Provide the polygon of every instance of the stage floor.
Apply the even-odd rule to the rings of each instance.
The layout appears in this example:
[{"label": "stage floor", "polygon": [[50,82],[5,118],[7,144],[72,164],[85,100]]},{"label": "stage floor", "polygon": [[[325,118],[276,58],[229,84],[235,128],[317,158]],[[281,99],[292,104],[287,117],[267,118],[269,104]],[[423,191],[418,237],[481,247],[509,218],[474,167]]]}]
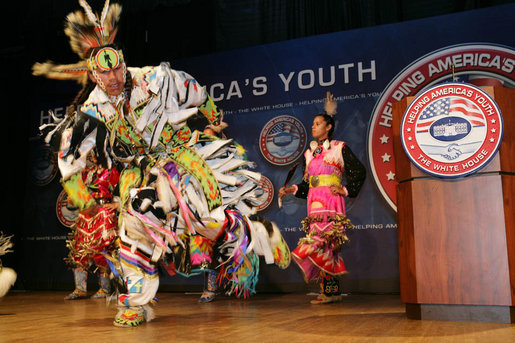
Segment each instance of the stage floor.
[{"label": "stage floor", "polygon": [[211,303],[198,304],[199,293],[158,292],[159,302],[155,307],[156,319],[137,328],[118,328],[111,325],[116,311],[115,305],[107,305],[105,300],[90,300],[64,301],[65,292],[11,292],[0,300],[0,342],[89,342],[148,342],[271,342],[275,343],[314,342],[320,343],[345,342],[461,342],[515,342],[515,324],[410,320],[406,318],[404,306],[397,295],[347,295],[340,304],[311,305],[309,301],[315,297],[310,294],[259,294],[246,301],[223,296]]}]

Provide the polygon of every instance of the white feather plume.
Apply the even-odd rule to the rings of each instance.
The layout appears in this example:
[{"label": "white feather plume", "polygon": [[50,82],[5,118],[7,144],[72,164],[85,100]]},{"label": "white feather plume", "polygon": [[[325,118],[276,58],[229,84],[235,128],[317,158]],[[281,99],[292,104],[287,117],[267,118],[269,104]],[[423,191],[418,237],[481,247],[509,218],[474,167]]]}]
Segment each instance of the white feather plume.
[{"label": "white feather plume", "polygon": [[[12,235],[10,236],[4,236],[3,233],[0,232],[0,256],[10,252],[12,252],[13,243],[11,241]],[[1,267],[1,263],[0,265]]]},{"label": "white feather plume", "polygon": [[98,21],[97,17],[93,12],[91,8],[88,3],[84,0],[79,0],[79,3],[83,8],[87,16],[92,23],[96,23],[97,25],[99,24]]},{"label": "white feather plume", "polygon": [[333,94],[332,94],[329,92],[326,93],[326,98],[324,104],[324,109],[327,114],[331,116],[333,116],[336,114],[337,108],[337,103],[334,99]]},{"label": "white feather plume", "polygon": [[100,23],[101,26],[104,26],[105,20],[107,16],[109,8],[109,0],[106,0],[101,14]]},{"label": "white feather plume", "polygon": [[4,267],[0,269],[0,297],[3,297],[15,283],[17,276],[16,272],[13,269]]}]

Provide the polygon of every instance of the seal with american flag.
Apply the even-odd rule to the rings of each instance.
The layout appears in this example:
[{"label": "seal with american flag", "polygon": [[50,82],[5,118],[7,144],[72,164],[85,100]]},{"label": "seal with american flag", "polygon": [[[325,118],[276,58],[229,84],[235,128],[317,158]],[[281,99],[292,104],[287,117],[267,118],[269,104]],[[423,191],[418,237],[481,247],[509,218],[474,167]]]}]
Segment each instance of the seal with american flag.
[{"label": "seal with american flag", "polygon": [[262,174],[259,184],[257,186],[263,190],[263,194],[259,197],[259,203],[257,206],[257,211],[261,211],[267,208],[271,203],[273,199],[274,193],[274,187],[270,179],[263,175]]},{"label": "seal with american flag", "polygon": [[397,186],[395,164],[395,157],[393,153],[393,104],[406,97],[417,96],[427,88],[451,80],[452,76],[451,71],[454,66],[455,75],[459,80],[478,86],[500,86],[515,88],[514,68],[515,48],[489,43],[471,43],[450,46],[432,51],[409,64],[393,78],[383,91],[376,103],[369,123],[368,136],[368,159],[373,180],[378,190],[388,204],[396,211],[397,196],[396,192]]},{"label": "seal with american flag", "polygon": [[295,117],[286,115],[281,115],[270,120],[263,128],[260,135],[260,149],[263,156],[271,163],[277,165],[287,165],[293,162],[302,155],[306,146],[306,130],[302,123]]},{"label": "seal with american flag", "polygon": [[414,99],[404,114],[401,125],[401,140],[404,150],[412,162],[423,171],[434,176],[446,178],[465,176],[476,172],[488,163],[496,153],[502,139],[503,123],[501,112],[492,98],[479,87],[463,83],[451,82],[434,86],[426,90]]}]

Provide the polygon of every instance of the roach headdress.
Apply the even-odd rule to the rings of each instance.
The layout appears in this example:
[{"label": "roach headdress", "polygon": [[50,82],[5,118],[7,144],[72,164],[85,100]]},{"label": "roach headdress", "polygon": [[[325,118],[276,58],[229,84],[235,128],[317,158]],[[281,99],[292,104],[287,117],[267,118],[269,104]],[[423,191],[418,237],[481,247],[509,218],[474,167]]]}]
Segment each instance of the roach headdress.
[{"label": "roach headdress", "polygon": [[112,47],[118,30],[118,24],[121,12],[121,5],[117,4],[109,4],[109,0],[106,0],[101,15],[95,14],[85,0],[78,0],[84,11],[76,11],[69,14],[66,18],[64,33],[69,37],[71,49],[79,56],[80,61],[74,64],[57,65],[50,61],[43,63],[35,63],[32,69],[34,75],[63,80],[74,80],[82,84],[86,83],[88,70],[92,71],[98,68],[105,70],[114,68],[123,62],[123,55],[121,51]]}]

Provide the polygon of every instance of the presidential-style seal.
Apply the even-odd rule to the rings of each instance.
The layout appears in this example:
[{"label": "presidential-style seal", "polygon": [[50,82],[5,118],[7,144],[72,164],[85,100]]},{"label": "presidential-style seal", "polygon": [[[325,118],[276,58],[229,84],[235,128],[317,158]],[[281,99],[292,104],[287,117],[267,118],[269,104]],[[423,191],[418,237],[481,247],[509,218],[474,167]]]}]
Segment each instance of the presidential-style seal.
[{"label": "presidential-style seal", "polygon": [[451,81],[453,67],[455,76],[461,81],[476,85],[495,85],[514,88],[515,84],[513,73],[515,66],[515,50],[510,47],[493,44],[474,43],[454,45],[433,51],[411,63],[394,77],[383,91],[374,108],[368,131],[368,159],[373,179],[378,189],[388,204],[396,211],[396,192],[397,186],[395,164],[395,158],[393,152],[393,104],[406,97],[417,96],[427,88],[446,81]]},{"label": "presidential-style seal", "polygon": [[401,140],[404,150],[413,164],[425,172],[434,176],[445,178],[453,178],[465,176],[476,172],[487,164],[494,156],[498,149],[501,142],[503,130],[503,122],[501,113],[495,102],[488,94],[478,87],[464,83],[451,82],[434,86],[426,90],[414,99],[405,112],[401,124]]},{"label": "presidential-style seal", "polygon": [[260,197],[261,201],[257,207],[257,211],[261,211],[265,209],[269,206],[273,199],[274,195],[274,188],[272,183],[270,179],[262,175],[260,181],[258,185],[263,191],[262,197],[261,195]]},{"label": "presidential-style seal", "polygon": [[54,179],[58,172],[57,157],[55,153],[51,150],[49,146],[41,144],[39,144],[33,148],[31,155],[31,167],[30,171],[31,179],[33,183],[39,186],[44,186],[50,183]]},{"label": "presidential-style seal", "polygon": [[63,189],[60,193],[56,202],[56,211],[57,217],[61,224],[67,227],[71,227],[75,222],[78,216],[79,212],[78,208],[72,205],[68,201],[68,197],[66,192]]},{"label": "presidential-style seal", "polygon": [[306,146],[306,130],[302,123],[295,117],[286,115],[282,115],[274,118],[265,125],[260,134],[260,150],[265,159],[271,163],[277,165],[287,165],[293,162],[303,154]]}]

